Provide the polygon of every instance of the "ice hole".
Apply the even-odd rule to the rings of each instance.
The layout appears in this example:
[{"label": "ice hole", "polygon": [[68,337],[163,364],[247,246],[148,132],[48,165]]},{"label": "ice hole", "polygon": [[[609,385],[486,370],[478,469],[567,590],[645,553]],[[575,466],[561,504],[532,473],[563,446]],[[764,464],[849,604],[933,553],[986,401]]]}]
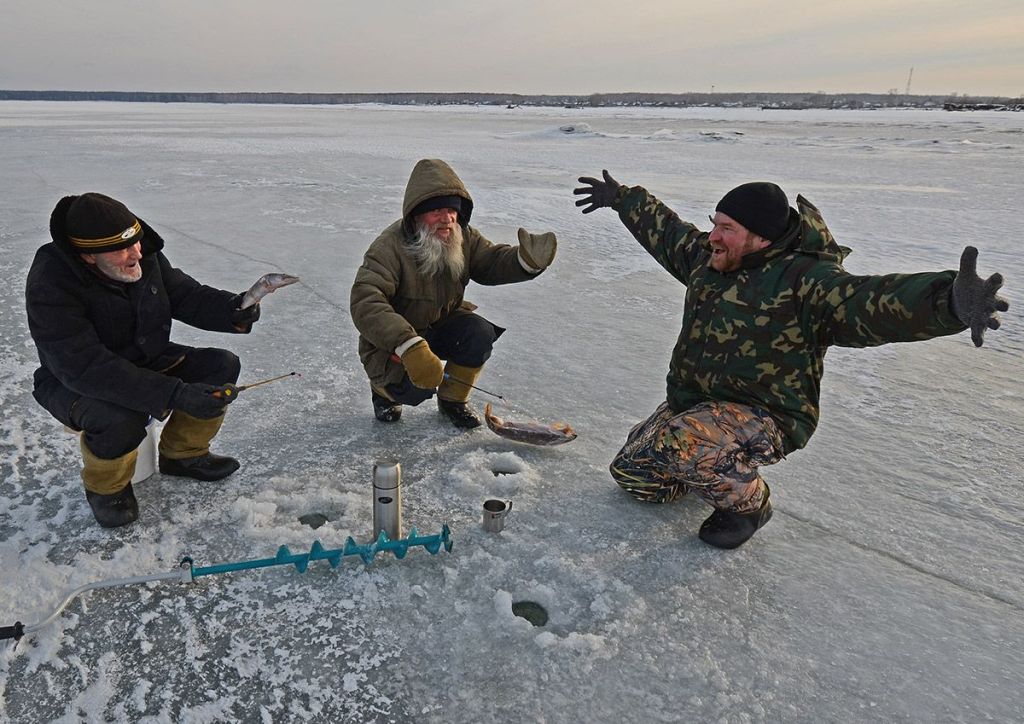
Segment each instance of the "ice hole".
[{"label": "ice hole", "polygon": [[512,611],[514,615],[525,619],[531,623],[534,627],[543,627],[548,621],[549,617],[545,608],[538,603],[532,601],[525,600],[512,602]]}]

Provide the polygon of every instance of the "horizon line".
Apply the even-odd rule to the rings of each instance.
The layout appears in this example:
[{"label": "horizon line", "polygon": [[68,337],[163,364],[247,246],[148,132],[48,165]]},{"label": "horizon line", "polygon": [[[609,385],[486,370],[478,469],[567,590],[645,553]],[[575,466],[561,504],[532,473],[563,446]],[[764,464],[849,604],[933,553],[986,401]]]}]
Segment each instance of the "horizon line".
[{"label": "horizon line", "polygon": [[537,98],[589,98],[598,96],[728,96],[772,95],[781,96],[791,95],[802,96],[874,96],[912,98],[983,98],[1011,100],[1024,98],[1024,96],[1012,96],[956,92],[942,93],[903,93],[895,89],[884,91],[719,91],[597,91],[581,93],[532,93],[497,91],[265,91],[161,90],[122,90],[22,89],[0,88],[0,94],[19,93],[50,93],[127,94],[140,93],[160,95],[282,95],[309,96],[377,96],[388,95],[415,96],[419,95],[442,96],[474,95]]}]

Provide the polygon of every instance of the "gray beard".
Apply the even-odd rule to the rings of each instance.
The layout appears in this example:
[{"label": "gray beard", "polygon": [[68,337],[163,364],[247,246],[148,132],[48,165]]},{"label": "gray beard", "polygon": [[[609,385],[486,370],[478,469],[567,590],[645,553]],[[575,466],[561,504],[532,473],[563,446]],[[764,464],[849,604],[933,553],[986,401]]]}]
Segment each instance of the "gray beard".
[{"label": "gray beard", "polygon": [[409,252],[423,274],[430,277],[444,272],[456,279],[461,278],[465,268],[465,261],[462,244],[463,238],[461,226],[457,225],[453,229],[451,240],[447,242],[439,237],[430,229],[423,225],[417,225],[415,238],[408,244]]},{"label": "gray beard", "polygon": [[128,283],[138,282],[142,275],[141,262],[133,268],[133,272],[125,273],[116,266],[107,262],[102,256],[96,255],[96,267],[101,273],[109,278],[119,282]]}]

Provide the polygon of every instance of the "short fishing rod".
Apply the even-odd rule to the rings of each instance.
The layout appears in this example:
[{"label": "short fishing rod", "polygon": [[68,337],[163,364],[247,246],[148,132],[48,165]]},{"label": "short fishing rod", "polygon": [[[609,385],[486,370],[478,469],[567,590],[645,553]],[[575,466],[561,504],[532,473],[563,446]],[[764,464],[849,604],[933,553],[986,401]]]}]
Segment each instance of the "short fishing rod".
[{"label": "short fishing rod", "polygon": [[211,394],[214,398],[229,397],[238,392],[250,389],[292,376],[301,376],[301,374],[294,371],[289,373],[246,385],[225,387],[224,391],[218,390]]},{"label": "short fishing rod", "polygon": [[503,401],[506,401],[504,397],[496,393],[491,392],[484,389],[468,383],[447,373],[444,373],[444,378],[456,383],[461,384],[478,391],[492,396]]},{"label": "short fishing rod", "polygon": [[[486,390],[471,384],[451,375],[445,371],[443,374],[443,378],[465,386],[501,400],[507,402],[503,396]],[[390,356],[390,360],[400,365],[402,362],[401,357],[393,352]]]}]

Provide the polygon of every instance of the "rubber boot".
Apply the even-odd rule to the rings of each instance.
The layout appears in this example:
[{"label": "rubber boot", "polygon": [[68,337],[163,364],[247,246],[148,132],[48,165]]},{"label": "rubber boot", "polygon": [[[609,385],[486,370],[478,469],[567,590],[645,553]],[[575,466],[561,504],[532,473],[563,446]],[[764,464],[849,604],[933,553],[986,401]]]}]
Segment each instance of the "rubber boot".
[{"label": "rubber boot", "polygon": [[371,387],[372,402],[375,416],[376,419],[383,422],[393,422],[397,421],[401,418],[402,410],[402,404],[395,402],[385,395],[380,393],[376,388]]},{"label": "rubber boot", "polygon": [[97,457],[86,445],[84,436],[80,436],[80,447],[83,460],[81,475],[86,491],[86,497],[95,519],[103,528],[114,528],[129,524],[138,519],[138,505],[130,481],[134,473],[138,452],[134,450],[117,458],[107,459]]},{"label": "rubber boot", "polygon": [[717,510],[701,525],[699,536],[702,541],[717,548],[728,549],[737,548],[751,538],[758,529],[763,526],[771,519],[773,511],[770,499],[770,490],[765,484],[765,493],[761,506],[755,511],[748,513],[739,513]]},{"label": "rubber boot", "polygon": [[482,370],[482,367],[471,368],[448,362],[445,367],[445,375],[442,383],[438,388],[437,395],[438,409],[458,428],[470,429],[478,427],[482,424],[482,420],[468,403],[472,385],[474,385]]},{"label": "rubber boot", "polygon": [[161,473],[169,475],[186,477],[206,481],[214,481],[222,479],[236,471],[240,466],[238,461],[231,457],[212,454],[209,449],[209,443],[219,430],[224,420],[224,415],[209,419],[196,418],[177,410],[172,413],[161,434],[158,465]]}]

